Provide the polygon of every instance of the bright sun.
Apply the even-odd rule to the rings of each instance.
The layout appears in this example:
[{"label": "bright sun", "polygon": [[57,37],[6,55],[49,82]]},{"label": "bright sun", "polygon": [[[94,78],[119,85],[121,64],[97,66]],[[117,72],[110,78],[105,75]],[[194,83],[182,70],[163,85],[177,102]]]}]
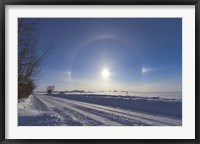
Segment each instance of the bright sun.
[{"label": "bright sun", "polygon": [[106,79],[110,76],[110,73],[108,69],[106,68],[104,68],[101,73],[102,77]]}]

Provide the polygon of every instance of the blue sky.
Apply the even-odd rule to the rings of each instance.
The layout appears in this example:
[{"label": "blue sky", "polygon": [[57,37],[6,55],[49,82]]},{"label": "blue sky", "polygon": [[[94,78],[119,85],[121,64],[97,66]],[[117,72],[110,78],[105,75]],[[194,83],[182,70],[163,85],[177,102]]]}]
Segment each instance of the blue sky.
[{"label": "blue sky", "polygon": [[[47,85],[55,85],[55,90],[68,90],[79,89],[95,91],[102,90],[118,90],[141,91],[182,91],[182,18],[79,18],[45,19],[39,19],[39,23],[37,28],[38,38],[38,48],[42,48],[48,43],[54,42],[55,48],[46,60],[45,60],[40,79],[38,81],[38,90],[46,90]],[[109,74],[105,77],[105,69]]]}]

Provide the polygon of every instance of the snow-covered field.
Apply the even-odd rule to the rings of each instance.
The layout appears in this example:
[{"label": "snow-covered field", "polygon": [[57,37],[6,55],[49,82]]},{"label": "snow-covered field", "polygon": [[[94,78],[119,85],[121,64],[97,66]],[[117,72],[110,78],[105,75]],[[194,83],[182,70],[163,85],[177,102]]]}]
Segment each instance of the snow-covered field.
[{"label": "snow-covered field", "polygon": [[50,94],[52,95],[41,94],[37,93],[32,95],[26,99],[18,100],[18,125],[21,126],[178,126],[182,125],[182,103],[181,99],[175,99],[156,97],[117,96],[112,95],[82,94]]}]

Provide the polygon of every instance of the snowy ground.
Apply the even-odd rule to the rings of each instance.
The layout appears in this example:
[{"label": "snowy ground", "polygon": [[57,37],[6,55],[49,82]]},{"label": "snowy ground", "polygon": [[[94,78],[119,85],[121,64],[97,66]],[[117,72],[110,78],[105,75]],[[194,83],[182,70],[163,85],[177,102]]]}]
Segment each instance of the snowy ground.
[{"label": "snowy ground", "polygon": [[154,97],[143,97],[121,96],[98,95],[94,94],[81,95],[65,94],[54,94],[50,95],[40,94],[35,94],[26,99],[19,100],[18,105],[18,126],[66,126],[64,125],[72,126],[124,126],[122,125],[130,126],[178,126],[182,125],[182,104],[181,100],[177,99],[173,99]]}]

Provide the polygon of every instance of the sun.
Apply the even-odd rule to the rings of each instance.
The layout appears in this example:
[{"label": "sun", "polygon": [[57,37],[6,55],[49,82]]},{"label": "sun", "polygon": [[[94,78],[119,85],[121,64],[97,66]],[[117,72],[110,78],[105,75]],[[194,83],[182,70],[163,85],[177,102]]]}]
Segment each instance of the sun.
[{"label": "sun", "polygon": [[101,73],[102,77],[105,79],[107,79],[110,75],[110,71],[106,68],[104,68]]}]

